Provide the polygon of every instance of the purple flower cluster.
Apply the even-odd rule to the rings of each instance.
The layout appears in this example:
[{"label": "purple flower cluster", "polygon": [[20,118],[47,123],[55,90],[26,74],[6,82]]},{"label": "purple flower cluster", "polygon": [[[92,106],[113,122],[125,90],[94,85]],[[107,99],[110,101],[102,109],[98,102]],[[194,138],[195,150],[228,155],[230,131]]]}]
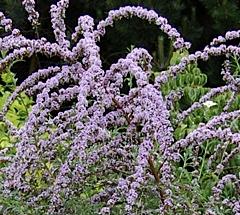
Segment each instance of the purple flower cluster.
[{"label": "purple flower cluster", "polygon": [[12,30],[12,20],[11,19],[7,19],[3,13],[1,11],[0,14],[0,28],[1,26],[5,28],[3,29],[7,32]]},{"label": "purple flower cluster", "polygon": [[35,10],[35,1],[33,0],[23,0],[22,3],[22,4],[27,12],[28,14],[28,19],[31,23],[34,29],[35,28],[36,28],[39,23],[38,21],[39,17],[39,13]]},{"label": "purple flower cluster", "polygon": [[66,27],[64,21],[66,8],[68,7],[69,3],[69,1],[67,0],[62,0],[58,2],[57,5],[51,5],[51,11],[50,9],[51,17],[52,27],[53,27],[55,38],[59,45],[63,48],[67,48],[70,46],[70,42],[66,40],[66,35],[65,30],[66,32]]},{"label": "purple flower cluster", "polygon": [[[219,139],[226,142],[230,142],[236,147],[222,161],[218,167],[218,173],[222,173],[224,167],[232,157],[239,153],[240,133],[234,133],[227,124],[231,120],[239,118],[240,111],[224,112],[201,125],[182,139],[175,141],[173,135],[174,129],[170,119],[170,112],[175,100],[181,97],[181,91],[172,92],[164,98],[160,90],[162,84],[167,82],[170,77],[174,77],[179,73],[184,71],[187,66],[200,60],[208,60],[210,56],[216,56],[225,55],[228,59],[231,54],[240,55],[240,50],[239,46],[215,45],[239,37],[239,32],[228,32],[225,37],[219,37],[203,50],[182,58],[179,64],[170,67],[167,71],[163,72],[155,79],[154,83],[150,82],[152,56],[143,48],[135,48],[124,58],[120,59],[107,70],[103,70],[99,47],[97,43],[104,34],[107,26],[113,26],[114,22],[123,18],[138,17],[156,25],[173,41],[173,46],[178,50],[191,47],[189,43],[184,41],[176,29],[171,27],[165,18],[159,17],[156,12],[139,7],[126,6],[109,12],[108,17],[95,26],[93,18],[89,16],[81,16],[78,20],[78,25],[71,37],[72,41],[67,39],[64,20],[69,1],[61,0],[56,5],[52,5],[50,12],[56,43],[49,43],[46,38],[30,39],[25,38],[18,29],[14,29],[10,34],[0,39],[0,50],[4,50],[8,53],[0,62],[0,68],[3,69],[17,59],[26,58],[38,53],[48,56],[58,56],[64,61],[66,65],[46,68],[35,72],[19,85],[6,102],[2,110],[1,119],[7,124],[9,129],[17,138],[16,153],[4,170],[4,193],[9,194],[13,189],[26,194],[29,205],[35,206],[43,200],[48,203],[48,214],[64,214],[64,202],[75,195],[80,196],[84,193],[84,189],[94,176],[104,183],[101,191],[91,197],[92,202],[105,202],[100,214],[109,214],[114,206],[118,203],[124,202],[124,210],[126,214],[134,214],[139,204],[140,195],[146,185],[153,184],[161,200],[159,208],[161,214],[167,214],[170,209],[175,207],[172,192],[174,177],[172,165],[179,157],[182,150],[189,146],[198,147],[210,139]],[[34,96],[36,100],[23,127],[17,130],[5,116],[11,105],[21,92],[25,92],[28,96]],[[179,119],[183,120],[195,110],[216,95],[229,91],[235,94],[239,93],[239,80],[233,76],[226,60],[224,69],[222,73],[226,82],[225,86],[212,89],[196,103],[180,114]],[[35,1],[22,1],[34,27],[38,24],[38,14],[35,10]],[[235,175],[226,175],[213,190],[213,195],[218,197],[223,190],[225,182],[233,179],[239,181]],[[122,93],[125,80],[129,75],[136,80],[136,84],[126,94]],[[8,32],[11,28],[11,21],[0,12],[0,23]],[[235,201],[232,206],[233,211],[239,211],[239,202]],[[224,111],[231,105],[230,101]],[[71,41],[75,45],[71,48]],[[221,148],[217,147],[215,153]],[[210,160],[214,159],[214,154]]]}]

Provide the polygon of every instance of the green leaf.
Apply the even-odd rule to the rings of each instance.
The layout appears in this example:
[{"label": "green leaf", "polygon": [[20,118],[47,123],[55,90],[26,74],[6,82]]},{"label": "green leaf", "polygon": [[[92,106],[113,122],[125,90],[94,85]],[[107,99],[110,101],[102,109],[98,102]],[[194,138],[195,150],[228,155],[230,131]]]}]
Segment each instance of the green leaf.
[{"label": "green leaf", "polygon": [[13,73],[11,72],[5,72],[3,73],[2,73],[1,77],[3,81],[7,84],[15,84],[15,78]]},{"label": "green leaf", "polygon": [[2,95],[4,96],[0,97],[0,111],[3,107],[3,106],[7,99],[10,95],[11,93],[7,91]]},{"label": "green leaf", "polygon": [[11,141],[10,143],[9,137],[5,136],[6,137],[1,137],[0,142],[0,148],[4,148],[12,146],[11,145]]},{"label": "green leaf", "polygon": [[180,127],[176,128],[174,132],[174,135],[177,140],[178,140],[184,137],[186,133],[186,131],[187,125],[185,124],[181,124]]}]

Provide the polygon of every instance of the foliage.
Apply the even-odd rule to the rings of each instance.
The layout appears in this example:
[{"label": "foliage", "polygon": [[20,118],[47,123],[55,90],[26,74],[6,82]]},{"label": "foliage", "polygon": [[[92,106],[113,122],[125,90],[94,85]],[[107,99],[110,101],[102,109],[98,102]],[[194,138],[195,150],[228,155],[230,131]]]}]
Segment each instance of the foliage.
[{"label": "foliage", "polygon": [[[16,99],[11,106],[7,114],[7,119],[11,121],[15,126],[20,127],[23,125],[27,117],[30,110],[30,108],[32,104],[32,100],[23,93],[21,93]],[[0,110],[1,110],[4,104],[16,88],[16,81],[17,81],[14,74],[10,71],[10,67],[7,67],[5,71],[1,73],[0,97]],[[11,135],[9,135],[7,127],[5,126],[3,122],[1,122],[0,125],[0,149],[7,148],[5,147],[10,147],[13,140],[11,140]],[[4,58],[5,57],[5,53],[2,52],[2,57]],[[14,62],[15,63],[18,61]]]},{"label": "foliage", "polygon": [[[2,213],[9,214],[164,214],[240,214],[239,190],[240,186],[239,167],[240,163],[239,102],[239,59],[240,47],[224,44],[240,37],[240,31],[230,31],[214,40],[201,51],[189,54],[190,43],[184,41],[176,29],[171,27],[166,19],[160,16],[156,12],[139,7],[126,6],[119,9],[110,11],[107,18],[96,25],[90,16],[80,16],[74,32],[69,36],[64,20],[69,1],[62,0],[51,6],[50,12],[55,42],[49,42],[46,38],[28,39],[22,35],[20,30],[12,28],[12,22],[0,12],[0,23],[5,32],[1,40],[1,50],[5,52],[0,61],[0,68],[5,71],[2,75],[4,96],[7,95],[1,110],[1,123],[6,128],[3,132],[13,139],[13,143],[4,147],[0,152],[4,162],[1,170],[2,192],[0,198]],[[146,49],[130,47],[128,54],[105,70],[103,66],[98,43],[105,34],[107,29],[116,21],[135,16],[157,26],[168,38],[173,47],[169,56],[158,55],[161,64],[165,60],[162,69],[166,71],[159,71],[152,67],[152,58]],[[40,54],[48,58],[58,57],[60,64],[38,70],[15,88],[16,81],[9,69],[13,63]],[[198,61],[207,61],[212,56],[219,56],[226,58],[221,71],[225,85],[217,88],[206,88],[207,76],[203,74],[198,65]],[[39,15],[35,8],[35,2],[26,0],[22,2],[34,31],[38,35]],[[159,50],[163,50],[161,37],[159,43]],[[11,95],[6,94],[10,83]],[[30,97],[34,100],[32,104]]]}]

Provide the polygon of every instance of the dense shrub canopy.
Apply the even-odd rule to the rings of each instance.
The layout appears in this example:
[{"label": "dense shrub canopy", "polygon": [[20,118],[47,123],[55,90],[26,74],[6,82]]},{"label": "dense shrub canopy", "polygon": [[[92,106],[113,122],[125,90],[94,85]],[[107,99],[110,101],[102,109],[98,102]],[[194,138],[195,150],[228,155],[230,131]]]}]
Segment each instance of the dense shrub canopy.
[{"label": "dense shrub canopy", "polygon": [[[190,47],[190,43],[184,41],[176,29],[169,25],[167,20],[152,10],[127,6],[109,12],[107,18],[95,24],[93,18],[87,15],[79,17],[77,26],[69,41],[67,37],[64,19],[69,0],[59,0],[56,5],[52,5],[50,11],[55,42],[49,42],[46,38],[26,39],[17,28],[12,29],[12,22],[0,12],[0,23],[6,32],[0,40],[0,48],[5,54],[0,61],[0,70],[6,70],[13,62],[41,54],[50,58],[56,57],[60,59],[59,65],[38,70],[21,83],[4,104],[0,115],[13,138],[14,146],[3,150],[2,154],[7,163],[3,168],[3,193],[6,198],[15,195],[30,207],[39,209],[42,213],[55,214],[67,214],[67,204],[72,198],[87,199],[100,206],[98,212],[102,214],[116,213],[129,214],[150,213],[167,214],[177,213],[184,214],[188,209],[192,213],[216,214],[222,210],[230,210],[236,214],[240,213],[239,191],[240,187],[239,175],[234,171],[226,170],[231,159],[239,155],[240,145],[240,136],[239,129],[234,129],[230,123],[234,120],[238,120],[240,112],[236,101],[239,91],[239,79],[232,69],[232,57],[238,58],[240,51],[240,47],[224,43],[240,38],[240,31],[231,31],[215,39],[201,51],[184,55]],[[134,47],[125,58],[120,59],[106,70],[103,69],[98,43],[105,34],[107,26],[113,26],[115,21],[135,16],[158,26],[170,39],[179,59],[171,63],[167,70],[153,74],[151,64],[152,58],[146,49]],[[182,167],[182,158],[187,152],[191,154],[192,172],[192,181],[198,186],[202,185],[203,170],[207,173],[212,172],[217,179],[212,186],[206,199],[189,204],[182,200],[182,172],[179,176],[179,167]],[[198,61],[207,61],[210,56],[224,56],[226,60],[223,66],[222,75],[226,85],[201,92],[197,97],[193,93],[198,86],[204,85],[204,77],[196,66]],[[6,116],[12,104],[22,92],[35,100],[24,125],[20,128],[14,125]],[[211,100],[222,94],[230,97],[227,102],[220,106],[221,110],[201,120],[196,112],[214,104]],[[27,0],[21,2],[28,14],[28,19],[37,34],[39,14],[35,10],[35,1]],[[181,108],[181,100],[185,95],[184,87],[175,87],[171,92],[171,84],[182,85],[192,81],[186,80],[192,76],[196,82],[188,92],[195,97],[187,108]],[[232,195],[226,199],[223,194],[228,183],[232,185]],[[155,195],[155,203],[150,207],[147,197]],[[185,126],[189,127],[187,132],[179,134],[179,129]],[[188,74],[184,84],[182,73]],[[225,147],[226,149],[220,157],[218,153]],[[206,151],[211,148],[211,155]],[[192,127],[185,124],[192,123]]]}]

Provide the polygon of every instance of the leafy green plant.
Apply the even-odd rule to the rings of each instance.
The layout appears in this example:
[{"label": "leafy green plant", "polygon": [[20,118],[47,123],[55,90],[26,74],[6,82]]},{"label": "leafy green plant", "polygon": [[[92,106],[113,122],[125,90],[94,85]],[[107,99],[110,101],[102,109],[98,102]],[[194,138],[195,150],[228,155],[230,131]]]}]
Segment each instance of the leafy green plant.
[{"label": "leafy green plant", "polygon": [[[239,81],[228,66],[230,52],[238,56],[238,47],[218,44],[236,37],[240,37],[239,32],[235,31],[228,32],[225,37],[215,38],[212,43],[203,50],[189,55],[190,43],[184,41],[180,34],[155,12],[139,7],[128,6],[109,12],[108,17],[96,26],[91,16],[81,16],[70,40],[64,20],[64,15],[69,2],[64,0],[51,7],[51,19],[56,42],[48,42],[46,38],[26,39],[17,29],[11,30],[11,21],[0,12],[0,20],[6,32],[10,30],[13,40],[8,41],[5,36],[2,43],[5,49],[9,51],[0,61],[2,69],[11,64],[11,60],[34,56],[40,53],[46,57],[55,57],[62,58],[60,64],[41,69],[29,77],[13,92],[13,96],[6,96],[2,110],[2,120],[8,127],[7,135],[11,134],[7,142],[17,142],[3,147],[11,151],[0,150],[6,163],[1,164],[3,188],[0,197],[3,213],[22,214],[98,214],[162,214],[166,215],[179,214],[212,214],[211,210],[216,213],[226,215],[238,211],[239,177],[238,172],[240,134],[238,129],[240,112],[237,103],[239,88]],[[169,48],[170,55],[164,55],[163,38],[159,38],[158,64],[162,70],[158,71],[152,65],[152,56],[143,48],[131,48],[125,58],[121,58],[107,70],[102,66],[102,60],[98,43],[100,38],[104,36],[106,28],[122,18],[131,18],[135,16],[158,26],[170,39],[175,51]],[[224,55],[226,59],[222,73],[226,86],[211,89],[206,87],[207,79],[198,66],[199,59],[206,61],[212,56]],[[22,1],[32,26],[36,31],[39,21],[39,14],[35,9],[35,1]],[[4,95],[16,85],[14,76],[7,68],[2,77]],[[29,113],[30,101],[22,92],[32,95],[36,101]]]},{"label": "leafy green plant", "polygon": [[[32,99],[25,94],[26,93],[21,93],[16,99],[10,107],[6,115],[7,119],[11,121],[15,126],[20,127],[23,125],[28,115],[30,110],[33,103]],[[11,70],[11,66],[18,61],[14,61],[9,67],[5,68],[5,70],[1,72],[0,81],[0,112],[7,100],[11,95],[16,88],[17,78],[16,80],[15,75]],[[10,135],[6,126],[3,122],[0,122],[0,149],[3,149],[7,147],[11,147],[13,142],[14,142],[14,138]],[[1,52],[2,57],[5,57],[6,53],[5,52]]]}]

